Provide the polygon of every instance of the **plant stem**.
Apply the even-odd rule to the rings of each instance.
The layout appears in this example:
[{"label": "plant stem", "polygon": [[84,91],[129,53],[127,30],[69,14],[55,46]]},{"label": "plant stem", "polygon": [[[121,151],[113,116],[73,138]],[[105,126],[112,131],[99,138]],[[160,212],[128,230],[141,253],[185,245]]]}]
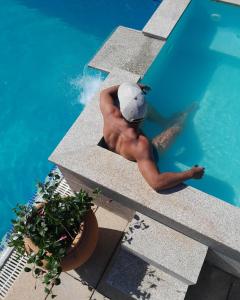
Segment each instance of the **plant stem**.
[{"label": "plant stem", "polygon": [[47,294],[44,299],[45,300],[46,300],[52,291],[53,287],[54,287],[54,283],[52,283],[48,293]]}]

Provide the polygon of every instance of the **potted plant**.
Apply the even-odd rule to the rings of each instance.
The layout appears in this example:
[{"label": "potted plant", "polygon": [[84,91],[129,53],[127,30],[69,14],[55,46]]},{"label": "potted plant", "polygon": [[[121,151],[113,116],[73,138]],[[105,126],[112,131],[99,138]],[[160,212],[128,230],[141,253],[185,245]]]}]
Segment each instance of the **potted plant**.
[{"label": "potted plant", "polygon": [[12,220],[13,228],[8,246],[15,247],[16,251],[21,255],[27,254],[28,258],[28,263],[32,264],[32,268],[25,267],[26,272],[32,271],[33,275],[37,278],[41,277],[45,285],[46,299],[50,294],[52,298],[57,297],[52,292],[53,286],[61,284],[60,277],[61,272],[76,268],[83,264],[91,255],[96,247],[98,236],[98,228],[96,218],[91,208],[93,205],[93,199],[88,193],[83,190],[70,196],[63,197],[56,191],[61,179],[57,172],[54,171],[49,174],[45,183],[38,184],[38,195],[41,200],[34,203],[34,205],[19,205],[14,210],[17,216],[16,220]]}]

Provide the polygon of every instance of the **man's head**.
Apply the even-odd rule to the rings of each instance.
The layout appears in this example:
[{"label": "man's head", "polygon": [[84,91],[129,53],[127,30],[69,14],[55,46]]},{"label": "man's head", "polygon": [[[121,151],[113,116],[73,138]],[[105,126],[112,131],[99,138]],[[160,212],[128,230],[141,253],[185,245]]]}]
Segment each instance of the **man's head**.
[{"label": "man's head", "polygon": [[118,89],[118,97],[120,106],[120,110],[123,116],[127,121],[132,123],[135,122],[141,121],[145,116],[147,111],[147,104],[142,89],[135,83],[129,82],[125,82],[120,85]]}]

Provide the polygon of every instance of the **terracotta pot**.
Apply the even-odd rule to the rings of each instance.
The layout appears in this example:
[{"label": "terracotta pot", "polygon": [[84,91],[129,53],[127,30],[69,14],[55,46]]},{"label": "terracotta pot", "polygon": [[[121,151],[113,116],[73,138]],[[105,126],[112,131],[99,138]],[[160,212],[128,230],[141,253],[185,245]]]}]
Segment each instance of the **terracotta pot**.
[{"label": "terracotta pot", "polygon": [[[84,222],[80,225],[80,229],[78,234],[73,241],[70,247],[68,248],[66,256],[62,260],[61,265],[63,271],[67,271],[72,269],[76,269],[87,261],[93,253],[96,247],[98,239],[98,226],[97,222],[96,217],[91,209],[86,216]],[[31,239],[26,237],[24,239],[26,252],[29,253],[33,252],[38,253],[39,248],[33,243]],[[43,261],[43,267],[47,264]]]}]

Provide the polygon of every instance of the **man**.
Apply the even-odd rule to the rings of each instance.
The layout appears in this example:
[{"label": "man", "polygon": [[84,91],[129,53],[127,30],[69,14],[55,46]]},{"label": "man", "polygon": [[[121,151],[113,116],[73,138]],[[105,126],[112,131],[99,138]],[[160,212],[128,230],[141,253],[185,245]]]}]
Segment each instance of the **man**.
[{"label": "man", "polygon": [[[119,86],[115,86],[102,90],[100,97],[100,107],[104,120],[104,125],[103,132],[104,138],[109,150],[119,154],[125,158],[132,161],[136,161],[139,169],[142,175],[148,183],[154,190],[159,191],[174,187],[186,180],[191,179],[200,179],[204,174],[204,168],[195,166],[186,171],[180,172],[168,172],[160,173],[154,160],[153,151],[155,146],[159,152],[164,151],[169,145],[173,139],[181,130],[184,121],[188,112],[183,113],[178,116],[173,124],[151,142],[141,132],[139,128],[141,122],[147,114],[147,105],[144,96],[148,88],[145,86],[129,82],[125,82]],[[155,121],[166,122],[154,110],[150,108],[150,115]]]}]

